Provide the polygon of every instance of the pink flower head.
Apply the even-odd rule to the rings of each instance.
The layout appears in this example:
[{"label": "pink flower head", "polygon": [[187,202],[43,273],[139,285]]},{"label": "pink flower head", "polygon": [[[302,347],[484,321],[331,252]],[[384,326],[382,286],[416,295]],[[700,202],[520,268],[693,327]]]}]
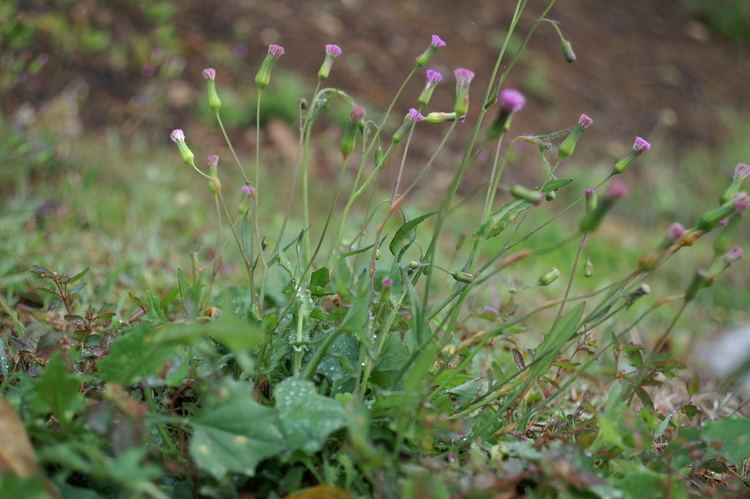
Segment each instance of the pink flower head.
[{"label": "pink flower head", "polygon": [[203,78],[207,80],[214,81],[216,76],[216,70],[213,68],[209,67],[202,70],[202,74]]},{"label": "pink flower head", "polygon": [[431,69],[427,69],[429,70],[426,70],[426,75],[427,83],[430,84],[434,85],[440,83],[443,79],[443,77],[441,73],[437,71]]},{"label": "pink flower head", "polygon": [[342,50],[338,45],[334,44],[329,44],[325,45],[325,50],[326,54],[334,58],[340,56],[342,52]]},{"label": "pink flower head", "polygon": [[253,186],[245,184],[241,188],[242,193],[246,196],[252,196],[256,193],[256,188]]},{"label": "pink flower head", "polygon": [[729,218],[727,217],[723,218],[719,221],[719,226],[723,227],[727,225],[729,222]]},{"label": "pink flower head", "polygon": [[726,262],[731,264],[743,258],[745,253],[743,249],[739,247],[732,247],[725,255]]},{"label": "pink flower head", "polygon": [[207,156],[207,165],[210,167],[216,167],[218,164],[219,160],[219,156],[215,154],[214,154]]},{"label": "pink flower head", "polygon": [[590,127],[593,123],[593,119],[587,115],[585,114],[581,114],[578,121],[578,126],[579,126],[584,129]]},{"label": "pink flower head", "polygon": [[366,113],[366,109],[364,107],[360,106],[356,106],[352,109],[351,114],[351,119],[353,122],[357,122],[361,121],[364,117]]},{"label": "pink flower head", "polygon": [[406,116],[406,120],[417,122],[421,122],[426,118],[415,108],[410,108]]},{"label": "pink flower head", "polygon": [[684,227],[679,223],[675,222],[667,228],[666,236],[669,241],[676,241],[682,238],[686,231]]},{"label": "pink flower head", "polygon": [[594,188],[587,188],[584,193],[586,198],[589,199],[591,198],[595,195],[596,191]]},{"label": "pink flower head", "polygon": [[184,142],[186,139],[185,135],[182,129],[174,129],[170,134],[170,138],[173,142],[177,143],[178,142]]},{"label": "pink flower head", "polygon": [[521,110],[526,105],[526,99],[520,91],[513,89],[502,89],[499,94],[499,101],[502,108],[506,111],[513,113]]},{"label": "pink flower head", "polygon": [[735,172],[734,177],[739,180],[743,180],[750,176],[750,164],[742,163],[738,163],[735,168]]},{"label": "pink flower head", "polygon": [[650,151],[651,147],[650,143],[641,137],[636,137],[633,146],[633,150],[641,153]]},{"label": "pink flower head", "polygon": [[436,48],[441,48],[446,46],[446,44],[444,40],[439,36],[437,34],[433,34],[431,38],[431,45]]},{"label": "pink flower head", "polygon": [[469,86],[475,75],[475,74],[472,70],[465,68],[461,67],[454,70],[454,75],[458,84],[462,86]]},{"label": "pink flower head", "polygon": [[285,54],[285,49],[281,46],[276,44],[272,44],[268,46],[268,55],[275,59],[279,58]]},{"label": "pink flower head", "polygon": [[750,208],[750,196],[744,192],[740,192],[734,199],[733,203],[734,205],[735,211],[737,214],[741,214],[749,208]]},{"label": "pink flower head", "polygon": [[386,278],[384,278],[382,282],[382,287],[384,288],[388,288],[392,286],[394,282],[392,278],[388,277]]},{"label": "pink flower head", "polygon": [[608,197],[611,199],[620,199],[629,196],[629,190],[625,184],[621,181],[615,180],[610,185],[608,189]]}]

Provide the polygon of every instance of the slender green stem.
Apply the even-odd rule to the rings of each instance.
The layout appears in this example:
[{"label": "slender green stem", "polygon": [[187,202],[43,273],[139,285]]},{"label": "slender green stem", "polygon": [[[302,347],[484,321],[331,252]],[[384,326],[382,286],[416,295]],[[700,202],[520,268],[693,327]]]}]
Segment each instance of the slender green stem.
[{"label": "slender green stem", "polygon": [[321,82],[319,80],[316,85],[311,103],[305,118],[305,123],[303,129],[302,171],[303,210],[303,223],[307,231],[303,236],[303,260],[307,261],[310,251],[310,233],[309,235],[310,221],[309,190],[309,169],[310,147],[311,133],[313,117],[319,94]]},{"label": "slender green stem", "polygon": [[224,139],[243,178],[248,185],[250,182],[247,176],[235,150],[229,138],[222,121],[220,115],[217,110],[215,115]]},{"label": "slender green stem", "polygon": [[253,217],[253,223],[257,248],[258,246],[258,258],[261,264],[261,278],[260,291],[256,307],[259,317],[263,317],[264,298],[268,272],[268,264],[263,254],[264,251],[262,237],[260,229],[260,209],[259,196],[261,195],[260,184],[261,158],[260,114],[262,98],[262,91],[258,88],[256,106],[256,149],[255,192],[252,203],[254,208]]},{"label": "slender green stem", "polygon": [[563,312],[571,290],[574,278],[580,258],[583,249],[587,240],[587,234],[582,234],[579,245],[578,245],[574,260],[563,298],[552,325],[552,329],[556,326]]}]

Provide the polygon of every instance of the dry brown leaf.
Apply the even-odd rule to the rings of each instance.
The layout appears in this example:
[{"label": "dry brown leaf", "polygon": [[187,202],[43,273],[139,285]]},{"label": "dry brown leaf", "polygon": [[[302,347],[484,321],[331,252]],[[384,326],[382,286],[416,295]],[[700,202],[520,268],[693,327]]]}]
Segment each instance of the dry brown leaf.
[{"label": "dry brown leaf", "polygon": [[22,477],[33,475],[37,470],[37,461],[32,447],[24,426],[18,415],[12,407],[4,398],[0,396],[0,473],[10,471]]},{"label": "dry brown leaf", "polygon": [[318,486],[310,487],[285,497],[284,499],[350,499],[350,495],[348,491],[334,486],[324,485],[320,485]]}]

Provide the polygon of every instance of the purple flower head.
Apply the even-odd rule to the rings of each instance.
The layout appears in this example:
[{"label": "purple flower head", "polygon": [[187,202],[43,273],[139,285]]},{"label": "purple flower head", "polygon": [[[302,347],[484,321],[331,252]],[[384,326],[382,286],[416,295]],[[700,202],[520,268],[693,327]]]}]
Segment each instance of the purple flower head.
[{"label": "purple flower head", "polygon": [[651,144],[647,141],[641,137],[636,137],[633,146],[633,150],[640,152],[648,152],[651,148]]},{"label": "purple flower head", "polygon": [[686,231],[684,227],[679,223],[676,222],[669,226],[666,232],[666,236],[669,241],[676,241],[682,238]]},{"label": "purple flower head", "polygon": [[440,83],[443,79],[443,77],[441,73],[437,71],[430,69],[429,68],[426,72],[426,76],[427,84],[432,84],[434,85]]},{"label": "purple flower head", "polygon": [[735,168],[735,172],[734,177],[739,180],[743,180],[750,176],[750,164],[742,163],[738,163]]},{"label": "purple flower head", "polygon": [[364,117],[366,113],[366,109],[364,107],[360,106],[356,106],[352,109],[351,114],[351,119],[353,122],[357,122],[361,121]]},{"label": "purple flower head", "polygon": [[419,122],[423,121],[426,118],[415,108],[410,108],[406,116],[406,119],[410,121]]},{"label": "purple flower head", "polygon": [[520,91],[513,89],[502,89],[499,94],[499,101],[502,108],[506,111],[513,113],[521,110],[526,105],[526,99]]},{"label": "purple flower head", "polygon": [[433,34],[431,38],[431,45],[436,48],[441,48],[446,46],[446,44],[444,40],[439,36],[437,34]]},{"label": "purple flower head", "polygon": [[608,197],[611,199],[620,199],[629,196],[629,190],[625,184],[621,181],[615,180],[610,185],[608,189]]},{"label": "purple flower head", "polygon": [[256,188],[253,186],[245,184],[241,188],[242,193],[246,196],[252,196],[256,193]]},{"label": "purple flower head", "polygon": [[174,142],[176,143],[185,141],[186,139],[185,135],[182,129],[174,129],[170,134],[170,139]]},{"label": "purple flower head", "polygon": [[382,282],[382,287],[384,288],[388,288],[392,286],[394,282],[392,278],[388,277],[386,278],[384,278]]},{"label": "purple flower head", "polygon": [[472,70],[465,68],[460,67],[454,70],[454,75],[458,84],[464,86],[468,86],[474,78],[475,74]]},{"label": "purple flower head", "polygon": [[268,46],[268,55],[275,59],[279,58],[285,54],[285,49],[281,46],[276,44],[272,44]]},{"label": "purple flower head", "polygon": [[745,253],[743,249],[739,247],[733,247],[724,256],[727,262],[731,264],[743,258]]},{"label": "purple flower head", "polygon": [[578,126],[579,126],[584,129],[590,127],[593,123],[593,119],[587,115],[585,114],[581,114],[578,121]]},{"label": "purple flower head", "polygon": [[733,203],[734,205],[735,211],[737,214],[741,214],[749,208],[750,208],[750,196],[744,192],[740,192],[734,199]]},{"label": "purple flower head", "polygon": [[587,188],[584,193],[586,198],[591,198],[595,195],[596,191],[594,188]]},{"label": "purple flower head", "polygon": [[205,80],[207,80],[214,81],[216,76],[216,71],[214,68],[208,67],[209,68],[204,68],[202,71],[202,75]]},{"label": "purple flower head", "polygon": [[727,217],[723,218],[719,221],[719,226],[723,227],[727,225],[729,222],[729,218]]},{"label": "purple flower head", "polygon": [[334,44],[329,44],[325,45],[325,50],[326,54],[334,58],[340,56],[342,52],[342,50],[338,45]]},{"label": "purple flower head", "polygon": [[214,154],[207,156],[207,165],[210,167],[216,167],[218,164],[219,160],[219,156]]}]

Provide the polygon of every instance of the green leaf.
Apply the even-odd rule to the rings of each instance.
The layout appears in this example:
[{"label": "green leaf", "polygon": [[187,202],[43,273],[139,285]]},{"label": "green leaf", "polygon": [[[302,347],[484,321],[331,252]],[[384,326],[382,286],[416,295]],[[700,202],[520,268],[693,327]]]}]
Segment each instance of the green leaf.
[{"label": "green leaf", "polygon": [[339,257],[339,259],[343,259],[359,254],[363,253],[369,250],[374,247],[374,244],[371,244],[364,247],[352,250],[342,253]]},{"label": "green leaf", "polygon": [[710,444],[717,441],[720,445],[709,445],[708,451],[711,456],[720,456],[724,457],[733,464],[740,465],[745,459],[750,458],[750,418],[726,418],[710,421],[706,423],[700,435]]},{"label": "green leaf", "polygon": [[39,377],[36,384],[35,399],[40,405],[56,415],[63,424],[67,424],[79,411],[85,407],[85,399],[79,390],[81,383],[72,374],[68,373],[66,365],[61,353],[57,351],[50,359],[44,371]]},{"label": "green leaf", "polygon": [[21,477],[11,473],[0,475],[0,497],[7,498],[42,499],[47,499],[53,496],[46,491],[43,477],[38,475],[27,477]]},{"label": "green leaf", "polygon": [[234,351],[244,351],[260,345],[264,342],[265,335],[260,325],[243,319],[234,313],[227,303],[217,318],[204,323],[176,324],[168,326],[157,331],[148,342],[161,345],[180,344],[189,345],[203,339],[212,338],[224,344]]},{"label": "green leaf", "polygon": [[200,413],[190,419],[194,430],[190,446],[190,453],[196,465],[220,480],[230,471],[253,477],[257,464],[262,460],[275,455],[287,448],[274,410],[259,404],[252,399],[253,385],[249,383],[231,380],[225,380],[214,393],[210,394],[206,403]]},{"label": "green leaf", "polygon": [[339,328],[340,330],[355,333],[361,333],[365,328],[369,320],[370,306],[370,301],[369,292],[365,292],[355,297],[350,307]]},{"label": "green leaf", "polygon": [[[154,343],[152,339],[156,332],[150,327],[142,325],[133,329],[121,332],[113,343],[107,356],[97,362],[97,366],[103,380],[107,382],[112,382],[125,386],[134,384],[149,376],[155,376],[164,370],[165,365],[180,365],[186,368],[187,359],[183,348],[179,346]],[[181,372],[174,372],[174,376],[167,376],[167,383],[171,385],[177,385],[181,383]]]},{"label": "green leaf", "polygon": [[388,335],[384,344],[383,349],[378,357],[378,362],[372,373],[371,378],[372,382],[384,388],[391,388],[397,381],[396,377],[406,363],[410,356],[407,348],[397,333],[383,333]]},{"label": "green leaf", "polygon": [[436,214],[437,210],[420,216],[404,223],[396,232],[389,245],[390,252],[395,256],[399,257],[406,251],[416,238],[416,227],[426,219]]},{"label": "green leaf", "polygon": [[290,448],[301,450],[307,453],[313,453],[319,451],[331,433],[347,425],[347,414],[339,402],[333,399],[317,394],[315,386],[312,382],[289,378],[279,384],[275,390],[276,407],[282,431]]},{"label": "green leaf", "polygon": [[563,187],[568,185],[573,182],[573,179],[552,179],[545,182],[541,188],[540,191],[546,194],[550,192],[555,191]]}]

